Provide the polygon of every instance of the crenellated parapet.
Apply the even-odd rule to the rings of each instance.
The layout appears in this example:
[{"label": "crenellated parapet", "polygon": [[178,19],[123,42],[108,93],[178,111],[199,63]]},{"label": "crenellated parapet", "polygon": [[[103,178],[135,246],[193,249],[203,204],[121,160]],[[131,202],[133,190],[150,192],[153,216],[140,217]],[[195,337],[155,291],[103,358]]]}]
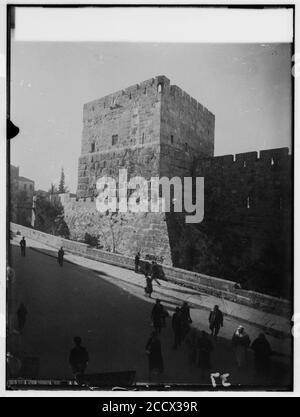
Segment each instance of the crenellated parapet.
[{"label": "crenellated parapet", "polygon": [[278,148],[274,149],[262,150],[259,152],[252,152],[240,153],[233,155],[228,155],[216,156],[209,158],[204,158],[197,161],[198,169],[204,169],[216,167],[229,168],[242,168],[258,166],[260,167],[264,167],[267,169],[276,166],[284,168],[289,168],[291,161],[291,156],[288,148]]},{"label": "crenellated parapet", "polygon": [[275,228],[276,222],[282,224],[284,218],[291,216],[292,182],[292,158],[287,147],[276,149],[262,150],[258,152],[251,152],[220,156],[198,160],[196,168],[196,175],[203,177],[205,182],[205,211],[206,219],[212,219],[220,221],[242,222],[246,228],[249,223],[253,224],[273,222]]}]

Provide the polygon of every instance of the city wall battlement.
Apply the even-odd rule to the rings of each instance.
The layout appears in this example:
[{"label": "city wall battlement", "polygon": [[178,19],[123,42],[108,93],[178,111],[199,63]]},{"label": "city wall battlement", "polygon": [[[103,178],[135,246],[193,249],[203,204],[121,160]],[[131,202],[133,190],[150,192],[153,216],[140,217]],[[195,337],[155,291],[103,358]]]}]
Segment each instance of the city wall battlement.
[{"label": "city wall battlement", "polygon": [[291,156],[288,148],[276,148],[274,149],[262,150],[259,152],[251,152],[239,153],[234,155],[230,154],[230,155],[215,156],[211,158],[203,158],[203,160],[199,161],[200,166],[209,167],[214,167],[218,166],[223,167],[233,168],[240,167],[244,168],[251,165],[253,167],[255,163],[256,163],[262,167],[270,167],[276,165],[283,167],[283,168],[289,166],[291,162]]}]

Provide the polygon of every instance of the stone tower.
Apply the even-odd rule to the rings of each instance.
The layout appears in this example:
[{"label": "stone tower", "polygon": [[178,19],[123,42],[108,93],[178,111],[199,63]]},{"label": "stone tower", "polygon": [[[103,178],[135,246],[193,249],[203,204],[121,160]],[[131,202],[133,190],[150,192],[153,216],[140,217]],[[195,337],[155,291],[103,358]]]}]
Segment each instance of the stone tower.
[{"label": "stone tower", "polygon": [[91,102],[84,105],[83,118],[83,132],[81,154],[79,159],[78,186],[77,194],[79,198],[94,196],[97,178],[104,175],[116,176],[120,168],[127,168],[130,176],[140,175],[147,179],[153,176],[179,176],[190,175],[193,161],[202,157],[213,156],[214,148],[214,115],[194,99],[175,85],[170,85],[170,80],[164,76],[159,76]]},{"label": "stone tower", "polygon": [[[127,168],[128,177],[141,176],[148,180],[152,177],[192,176],[196,159],[213,156],[214,148],[214,115],[177,86],[170,85],[170,80],[164,76],[158,76],[91,102],[84,105],[83,116],[83,129],[81,153],[79,160],[77,200],[64,200],[65,218],[73,239],[83,240],[86,233],[99,237],[105,248],[111,249],[111,244],[116,251],[132,256],[138,250],[142,250],[142,256],[154,257],[167,264],[176,264],[172,247],[178,237],[172,213],[154,213],[126,214],[120,219],[113,222],[114,231],[113,242],[107,243],[108,236],[112,233],[110,225],[103,229],[107,219],[97,212],[94,198],[97,194],[96,185],[98,178],[107,175],[117,180],[120,168]],[[177,218],[176,223],[183,227],[182,219]]]}]

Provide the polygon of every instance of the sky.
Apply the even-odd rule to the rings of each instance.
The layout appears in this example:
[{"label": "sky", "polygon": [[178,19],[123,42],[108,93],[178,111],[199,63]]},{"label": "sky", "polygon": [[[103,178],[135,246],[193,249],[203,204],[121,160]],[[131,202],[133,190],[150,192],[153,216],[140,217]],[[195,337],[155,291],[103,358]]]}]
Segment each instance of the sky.
[{"label": "sky", "polygon": [[11,49],[11,119],[20,129],[20,133],[11,142],[11,163],[20,167],[20,175],[34,180],[36,189],[48,190],[52,182],[58,184],[62,167],[66,177],[66,184],[72,192],[76,192],[78,160],[81,147],[83,104],[158,75],[164,75],[215,114],[215,155],[232,154],[281,147],[291,147],[292,130],[291,115],[291,49],[289,44],[173,44],[153,43],[29,42],[13,41]]}]

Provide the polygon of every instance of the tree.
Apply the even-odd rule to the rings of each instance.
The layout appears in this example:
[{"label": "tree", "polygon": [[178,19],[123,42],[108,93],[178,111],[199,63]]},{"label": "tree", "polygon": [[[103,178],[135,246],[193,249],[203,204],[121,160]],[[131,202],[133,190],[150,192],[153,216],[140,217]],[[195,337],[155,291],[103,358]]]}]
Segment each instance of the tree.
[{"label": "tree", "polygon": [[126,225],[128,221],[126,214],[118,212],[111,212],[107,211],[106,213],[101,213],[99,223],[99,238],[105,249],[110,251],[114,253],[118,250],[124,229],[122,228]]},{"label": "tree", "polygon": [[50,194],[51,195],[58,193],[58,191],[55,184],[51,183],[51,185],[49,191],[48,191]]},{"label": "tree", "polygon": [[60,194],[68,192],[68,190],[66,186],[65,185],[65,176],[63,168],[62,168],[61,172],[61,176],[58,188],[58,191]]},{"label": "tree", "polygon": [[56,200],[50,201],[49,198],[39,194],[37,194],[36,203],[36,215],[35,228],[46,233],[49,233],[67,238],[69,238],[69,230],[67,225],[64,220],[64,214],[63,207],[60,202],[61,201]]}]

